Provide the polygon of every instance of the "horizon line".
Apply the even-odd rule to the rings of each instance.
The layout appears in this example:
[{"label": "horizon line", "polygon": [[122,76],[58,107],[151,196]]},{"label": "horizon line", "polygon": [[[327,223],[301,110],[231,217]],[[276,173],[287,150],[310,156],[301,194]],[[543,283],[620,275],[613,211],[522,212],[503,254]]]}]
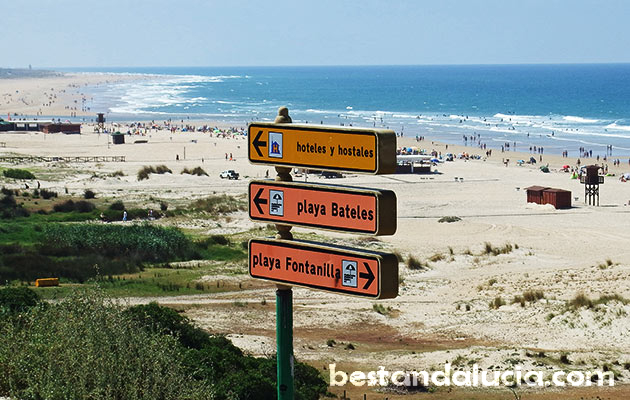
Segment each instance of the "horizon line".
[{"label": "horizon line", "polygon": [[[76,69],[117,68],[290,68],[345,67],[446,67],[469,66],[560,66],[615,65],[630,65],[630,61],[621,61],[619,62],[575,62],[577,63],[563,62],[517,63],[472,63],[414,64],[312,64],[298,65],[290,64],[268,65],[156,65],[128,66],[119,65],[115,66],[61,66],[39,67],[33,68],[32,70]],[[0,69],[30,69],[27,67],[0,67]]]}]

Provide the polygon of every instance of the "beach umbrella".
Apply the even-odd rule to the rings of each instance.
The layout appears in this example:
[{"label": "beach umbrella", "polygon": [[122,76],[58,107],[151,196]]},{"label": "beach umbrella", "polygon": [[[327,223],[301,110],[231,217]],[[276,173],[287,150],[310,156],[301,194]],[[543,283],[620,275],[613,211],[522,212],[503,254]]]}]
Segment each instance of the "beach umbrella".
[{"label": "beach umbrella", "polygon": [[568,165],[563,165],[562,168],[564,169],[568,169],[571,167]]}]

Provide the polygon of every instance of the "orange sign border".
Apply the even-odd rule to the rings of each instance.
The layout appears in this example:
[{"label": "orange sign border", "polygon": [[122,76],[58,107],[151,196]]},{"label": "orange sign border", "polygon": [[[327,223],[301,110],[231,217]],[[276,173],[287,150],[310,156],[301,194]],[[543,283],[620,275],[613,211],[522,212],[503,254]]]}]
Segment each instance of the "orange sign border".
[{"label": "orange sign border", "polygon": [[[288,182],[268,180],[251,180],[248,185],[249,215],[250,219],[256,221],[267,222],[288,225],[322,229],[340,232],[366,234],[378,236],[383,235],[392,235],[396,232],[397,226],[397,202],[395,192],[388,190],[361,188],[347,186],[294,182]],[[375,200],[374,216],[375,220],[375,230],[358,229],[311,223],[304,223],[288,220],[286,216],[274,218],[255,216],[252,215],[252,204],[256,195],[252,189],[253,185],[265,186],[279,188],[302,189],[300,190],[339,193],[368,197],[373,197]]]},{"label": "orange sign border", "polygon": [[[398,283],[399,278],[398,263],[398,259],[394,254],[377,252],[365,250],[359,251],[355,249],[340,246],[324,245],[307,241],[295,240],[265,239],[250,239],[248,246],[248,271],[251,278],[272,281],[286,285],[302,287],[320,290],[357,297],[376,299],[392,299],[398,296]],[[378,289],[376,295],[350,291],[322,286],[291,282],[286,280],[267,277],[255,276],[252,272],[252,245],[257,243],[274,246],[316,252],[320,252],[342,256],[353,257],[360,257],[377,261],[378,267],[378,271],[372,271],[375,277],[378,277]]]},{"label": "orange sign border", "polygon": [[[393,130],[326,126],[318,125],[270,123],[250,123],[248,126],[248,158],[251,164],[273,165],[314,169],[318,170],[341,171],[347,171],[359,173],[374,174],[394,174],[396,167],[396,135]],[[270,159],[264,156],[258,159],[252,159],[252,153],[257,137],[257,133],[253,131],[260,128],[284,133],[291,131],[308,131],[325,134],[344,135],[362,135],[373,136],[375,139],[375,164],[374,168],[369,169],[338,167],[334,165],[325,165],[309,164],[297,162],[286,162],[281,159]],[[265,148],[269,145],[267,140]]]}]

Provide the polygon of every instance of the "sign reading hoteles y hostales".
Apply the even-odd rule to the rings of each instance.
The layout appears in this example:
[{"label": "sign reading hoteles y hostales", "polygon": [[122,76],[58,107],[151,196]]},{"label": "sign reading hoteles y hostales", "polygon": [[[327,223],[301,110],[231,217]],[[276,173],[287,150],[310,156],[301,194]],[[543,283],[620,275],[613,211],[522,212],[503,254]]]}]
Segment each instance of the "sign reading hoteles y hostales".
[{"label": "sign reading hoteles y hostales", "polygon": [[339,171],[346,171],[373,174],[383,174],[394,173],[396,166],[396,159],[395,155],[396,139],[395,133],[391,130],[337,127],[310,125],[263,123],[251,123],[248,128],[249,145],[248,152],[250,163]]}]

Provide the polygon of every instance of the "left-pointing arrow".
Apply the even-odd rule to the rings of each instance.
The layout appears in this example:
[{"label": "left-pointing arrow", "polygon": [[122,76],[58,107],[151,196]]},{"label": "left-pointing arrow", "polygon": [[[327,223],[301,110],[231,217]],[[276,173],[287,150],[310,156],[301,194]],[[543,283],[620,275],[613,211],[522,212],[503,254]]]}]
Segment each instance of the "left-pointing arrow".
[{"label": "left-pointing arrow", "polygon": [[260,214],[264,214],[264,212],[261,206],[261,204],[266,204],[268,203],[267,199],[264,199],[260,198],[260,197],[264,190],[264,188],[260,188],[256,194],[253,200],[254,203],[257,209]]},{"label": "left-pointing arrow", "polygon": [[364,262],[364,267],[366,268],[367,272],[362,272],[358,275],[363,279],[367,279],[367,281],[363,287],[364,290],[369,288],[374,280],[375,276],[372,271],[368,263]]},{"label": "left-pointing arrow", "polygon": [[260,139],[262,135],[263,131],[259,130],[257,134],[252,143],[259,157],[263,157],[263,155],[260,149],[260,147],[264,147],[268,146],[266,141],[261,141]]}]

